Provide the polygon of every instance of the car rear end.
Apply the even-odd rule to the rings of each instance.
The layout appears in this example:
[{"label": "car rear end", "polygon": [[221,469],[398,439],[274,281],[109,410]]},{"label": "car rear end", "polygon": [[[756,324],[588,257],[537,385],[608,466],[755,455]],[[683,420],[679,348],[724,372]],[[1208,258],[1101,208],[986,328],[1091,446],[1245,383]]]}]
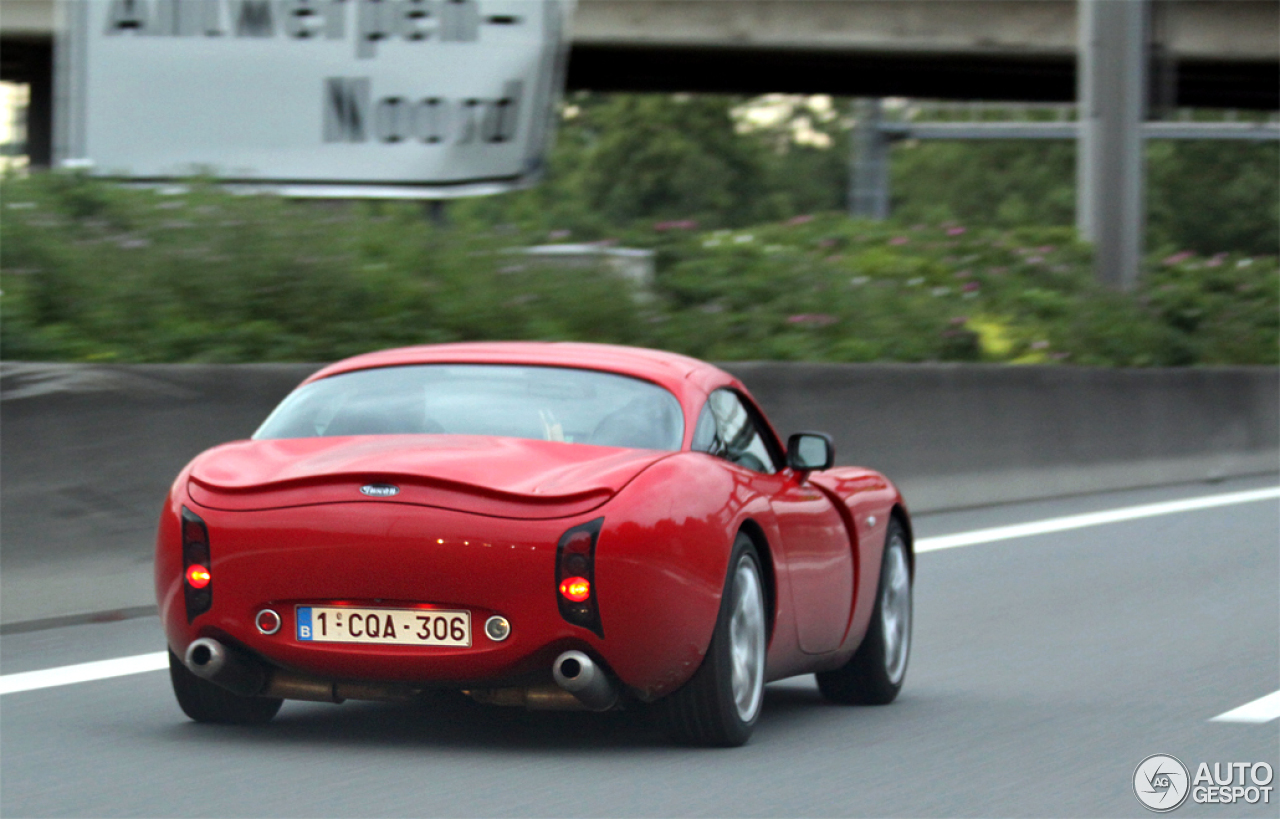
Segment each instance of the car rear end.
[{"label": "car rear end", "polygon": [[[360,495],[362,487],[395,486],[389,483],[327,482],[325,488],[361,500],[280,505],[253,495],[209,491],[183,475],[162,514],[156,553],[157,594],[169,644],[175,655],[186,658],[196,640],[212,640],[236,658],[261,669],[263,678],[301,678],[318,683],[360,683],[377,698],[438,686],[466,689],[526,688],[551,685],[554,660],[566,651],[579,650],[599,662],[605,648],[593,583],[602,497],[589,493],[557,503],[525,504],[478,496],[473,505],[496,505],[511,518],[425,504],[430,487],[418,487],[412,503]],[[292,697],[300,690],[277,687],[275,693]],[[445,489],[440,503],[457,502]],[[323,693],[303,699],[341,699]],[[268,508],[217,508],[236,505]]]}]

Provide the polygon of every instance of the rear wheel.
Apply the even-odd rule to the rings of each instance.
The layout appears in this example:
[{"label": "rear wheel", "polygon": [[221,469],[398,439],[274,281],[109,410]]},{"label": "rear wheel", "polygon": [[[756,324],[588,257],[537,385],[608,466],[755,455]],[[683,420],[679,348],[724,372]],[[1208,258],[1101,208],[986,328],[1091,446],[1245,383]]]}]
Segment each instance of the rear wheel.
[{"label": "rear wheel", "polygon": [[199,722],[246,725],[264,724],[272,719],[281,707],[283,700],[275,698],[241,696],[197,676],[189,670],[171,650],[169,654],[170,677],[175,696],[183,712],[192,719]]},{"label": "rear wheel", "polygon": [[660,702],[658,708],[666,731],[677,742],[718,746],[739,746],[747,742],[758,719],[763,700],[765,655],[767,632],[764,591],[757,552],[749,537],[739,533],[730,560],[730,568],[715,629],[703,663],[685,686]]},{"label": "rear wheel", "polygon": [[912,585],[905,530],[896,519],[891,519],[888,528],[876,602],[866,636],[854,656],[842,668],[816,674],[820,692],[834,702],[852,704],[888,704],[896,698],[904,682],[911,641]]}]

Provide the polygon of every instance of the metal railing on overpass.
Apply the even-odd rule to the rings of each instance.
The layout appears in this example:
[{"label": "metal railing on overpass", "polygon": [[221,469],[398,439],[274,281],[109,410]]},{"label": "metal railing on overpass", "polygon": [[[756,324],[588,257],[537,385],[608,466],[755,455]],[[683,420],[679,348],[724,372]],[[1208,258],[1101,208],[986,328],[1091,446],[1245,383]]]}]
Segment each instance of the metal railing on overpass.
[{"label": "metal railing on overpass", "polygon": [[[877,125],[880,131],[892,139],[980,140],[985,139],[1049,139],[1074,140],[1079,136],[1080,126],[1074,121],[1058,122],[932,122],[886,121]],[[1144,139],[1280,141],[1280,123],[1265,122],[1149,122],[1142,125],[1141,134]]]}]

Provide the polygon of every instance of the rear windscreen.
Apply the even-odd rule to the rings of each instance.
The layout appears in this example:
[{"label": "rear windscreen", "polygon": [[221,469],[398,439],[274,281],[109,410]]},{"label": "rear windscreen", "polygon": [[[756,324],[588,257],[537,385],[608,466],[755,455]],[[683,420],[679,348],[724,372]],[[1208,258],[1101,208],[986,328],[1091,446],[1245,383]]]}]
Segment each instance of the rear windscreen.
[{"label": "rear windscreen", "polygon": [[628,377],[595,371],[548,367],[496,365],[413,365],[347,372],[307,384],[290,394],[267,419],[253,437],[259,439],[398,434],[442,434],[487,435],[673,451],[680,449],[683,433],[683,415],[675,396],[655,384]]}]

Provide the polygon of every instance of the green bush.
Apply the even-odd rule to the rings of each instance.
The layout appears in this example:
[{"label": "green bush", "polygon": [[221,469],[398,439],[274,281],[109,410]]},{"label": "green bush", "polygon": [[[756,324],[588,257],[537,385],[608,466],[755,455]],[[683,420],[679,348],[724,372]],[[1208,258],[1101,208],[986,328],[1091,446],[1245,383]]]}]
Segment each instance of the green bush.
[{"label": "green bush", "polygon": [[546,242],[546,234],[491,227],[476,219],[434,226],[416,204],[296,202],[270,196],[233,196],[206,182],[162,189],[128,189],[76,175],[59,173],[4,180],[0,228],[0,351],[6,359],[88,361],[324,361],[387,346],[475,339],[583,340],[655,346],[714,360],[913,361],[1042,362],[1105,366],[1175,366],[1197,364],[1276,364],[1280,354],[1280,277],[1275,256],[1175,254],[1150,258],[1136,293],[1114,294],[1093,283],[1089,251],[1068,228],[1014,229],[853,221],[834,213],[733,230],[701,231],[686,223],[636,226],[612,238],[656,253],[657,269],[653,291],[642,295],[604,269],[552,265],[521,253],[522,246]]}]

